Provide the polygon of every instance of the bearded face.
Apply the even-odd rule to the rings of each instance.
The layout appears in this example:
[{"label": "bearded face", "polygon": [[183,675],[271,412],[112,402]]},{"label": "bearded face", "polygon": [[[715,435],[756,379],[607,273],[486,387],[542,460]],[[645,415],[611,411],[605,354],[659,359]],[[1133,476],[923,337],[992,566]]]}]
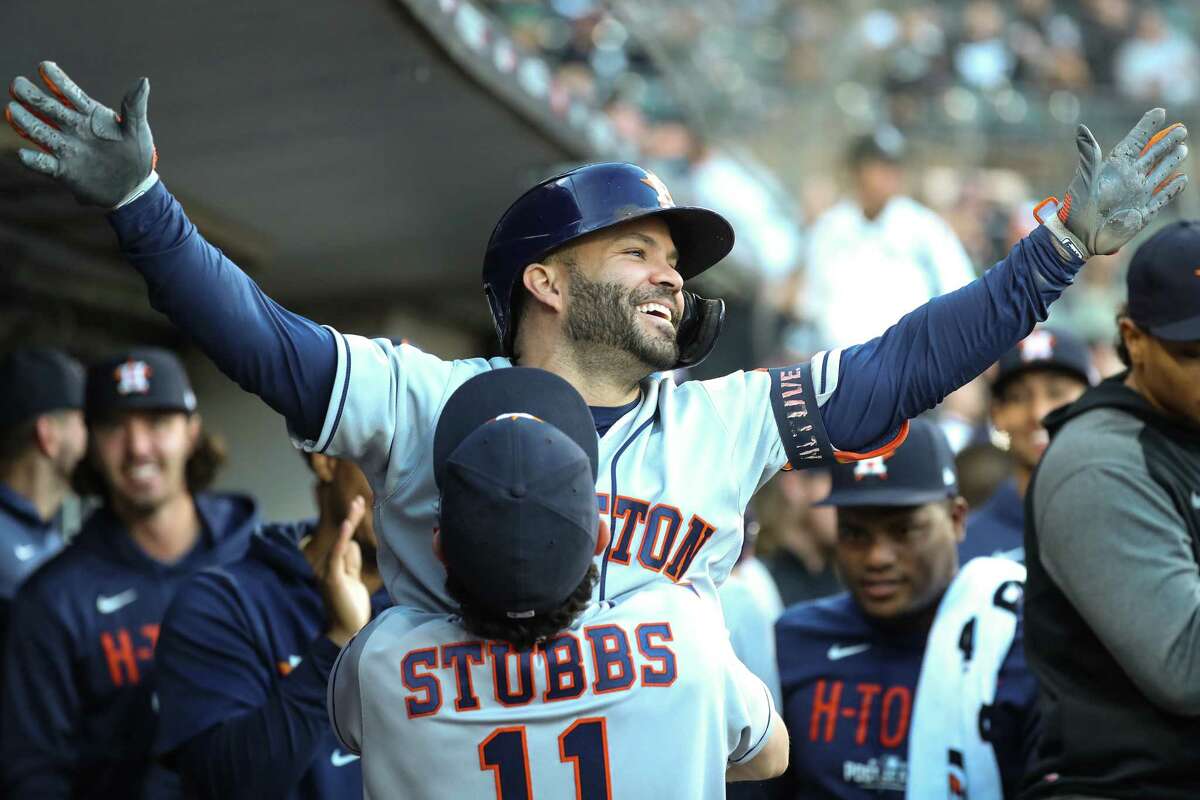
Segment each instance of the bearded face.
[{"label": "bearded face", "polygon": [[[677,362],[679,353],[676,338],[677,319],[665,319],[662,308],[675,309],[675,301],[670,291],[649,288],[633,290],[616,283],[588,280],[576,267],[569,268],[570,282],[570,298],[566,308],[564,331],[569,340],[627,354],[652,371],[670,370]],[[667,316],[675,317],[674,312],[666,311]]]}]

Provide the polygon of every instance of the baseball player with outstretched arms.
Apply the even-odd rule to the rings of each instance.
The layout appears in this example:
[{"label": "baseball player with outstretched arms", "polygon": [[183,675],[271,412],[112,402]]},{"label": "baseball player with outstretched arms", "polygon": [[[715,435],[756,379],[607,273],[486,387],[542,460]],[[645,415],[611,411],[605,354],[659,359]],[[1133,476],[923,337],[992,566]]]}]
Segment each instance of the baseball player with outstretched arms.
[{"label": "baseball player with outstretched arms", "polygon": [[327,700],[335,731],[346,748],[361,755],[365,798],[462,798],[607,800],[611,798],[724,798],[727,780],[770,778],[787,768],[788,736],[767,687],[736,658],[723,628],[711,625],[715,608],[692,587],[664,582],[610,601],[594,601],[595,555],[603,551],[610,536],[594,502],[598,448],[592,416],[579,394],[562,379],[539,369],[485,371],[466,382],[450,397],[439,419],[430,450],[440,498],[439,528],[430,546],[446,565],[446,588],[456,608],[451,614],[397,608],[383,613],[344,648],[331,674]]},{"label": "baseball player with outstretched arms", "polygon": [[357,461],[372,482],[380,540],[379,565],[392,598],[401,605],[448,610],[443,569],[427,547],[435,522],[437,491],[426,453],[445,398],[473,375],[518,364],[545,368],[571,382],[592,409],[599,441],[598,502],[614,536],[599,560],[598,598],[610,598],[657,581],[690,582],[705,594],[726,578],[741,548],[743,511],[757,488],[784,465],[800,468],[884,455],[904,440],[906,421],[980,373],[1033,328],[1091,254],[1115,252],[1187,183],[1175,170],[1186,154],[1184,127],[1162,128],[1166,113],[1154,108],[1105,158],[1087,128],[1078,129],[1079,164],[1062,206],[979,280],[915,309],[876,339],[786,367],[676,385],[667,372],[702,360],[719,334],[724,304],[685,291],[683,283],[721,260],[732,247],[733,232],[725,219],[707,209],[678,207],[658,177],[632,164],[591,164],[551,178],[530,189],[505,212],[491,235],[484,261],[484,286],[504,351],[501,357],[445,361],[412,347],[340,333],[283,309],[196,230],[155,172],[156,153],[147,119],[149,81],[141,79],[125,98],[120,115],[89,97],[50,61],[39,68],[45,89],[20,76],[13,81],[6,117],[41,149],[19,151],[23,164],[58,180],[83,202],[107,208],[123,253],[147,281],[151,303],[188,334],[226,374],[285,416],[299,446]]}]

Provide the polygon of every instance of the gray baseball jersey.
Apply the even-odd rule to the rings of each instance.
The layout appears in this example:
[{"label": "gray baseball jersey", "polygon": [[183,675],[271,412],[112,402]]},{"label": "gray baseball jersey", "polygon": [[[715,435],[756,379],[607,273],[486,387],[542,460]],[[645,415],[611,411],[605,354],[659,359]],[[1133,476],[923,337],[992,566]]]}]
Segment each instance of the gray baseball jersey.
[{"label": "gray baseball jersey", "polygon": [[526,800],[532,797],[595,800],[614,798],[724,798],[726,766],[753,760],[771,737],[773,704],[767,687],[736,659],[723,628],[714,625],[712,604],[687,587],[663,584],[611,602],[593,603],[573,627],[530,652],[517,653],[507,643],[482,641],[468,633],[452,615],[395,608],[375,619],[342,651],[331,675],[326,703],[337,735],[346,748],[361,755],[365,798],[488,798]]},{"label": "gray baseball jersey", "polygon": [[[744,509],[757,488],[788,462],[770,395],[777,373],[740,371],[717,379],[676,384],[669,375],[655,374],[642,381],[640,402],[599,439],[598,505],[612,528],[613,542],[608,558],[602,559],[598,598],[612,598],[656,581],[691,582],[704,595],[715,597],[715,587],[725,580],[741,551]],[[507,358],[445,361],[409,345],[394,346],[389,340],[337,334],[338,366],[326,418],[319,440],[297,443],[305,448],[352,459],[362,467],[375,492],[375,528],[380,537],[379,566],[389,592],[398,606],[447,611],[454,608],[444,590],[444,569],[430,550],[438,499],[430,457],[436,421],[449,396],[469,378],[484,371],[512,366]],[[821,355],[823,368],[811,370],[822,377],[813,395],[818,405],[836,389],[838,370],[837,354]]]}]

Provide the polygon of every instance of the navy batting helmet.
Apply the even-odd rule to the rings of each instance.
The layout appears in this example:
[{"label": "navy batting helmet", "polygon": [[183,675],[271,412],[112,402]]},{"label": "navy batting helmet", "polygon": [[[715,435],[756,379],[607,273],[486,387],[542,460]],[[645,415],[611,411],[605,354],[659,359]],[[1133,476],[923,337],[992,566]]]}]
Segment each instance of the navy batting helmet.
[{"label": "navy batting helmet", "polygon": [[[685,280],[693,278],[723,259],[734,246],[733,227],[720,215],[708,209],[676,206],[664,183],[650,171],[629,163],[590,164],[552,177],[528,190],[509,207],[493,230],[484,259],[483,284],[504,354],[512,356],[515,325],[512,318],[513,296],[528,265],[539,261],[555,250],[583,236],[639,218],[660,217],[667,224],[679,254],[677,269]],[[707,300],[685,291],[685,311],[676,334],[680,352],[679,367],[698,363],[713,347],[723,319],[724,305],[721,300]]]}]

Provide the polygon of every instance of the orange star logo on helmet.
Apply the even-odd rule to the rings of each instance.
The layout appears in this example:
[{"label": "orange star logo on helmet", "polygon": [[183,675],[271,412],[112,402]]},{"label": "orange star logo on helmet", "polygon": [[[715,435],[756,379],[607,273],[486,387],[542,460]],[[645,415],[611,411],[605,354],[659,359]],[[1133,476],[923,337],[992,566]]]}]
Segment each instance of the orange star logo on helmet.
[{"label": "orange star logo on helmet", "polygon": [[641,182],[652,188],[656,193],[659,206],[663,208],[671,208],[676,205],[668,189],[661,179],[652,172],[646,171],[646,177],[642,178]]}]

